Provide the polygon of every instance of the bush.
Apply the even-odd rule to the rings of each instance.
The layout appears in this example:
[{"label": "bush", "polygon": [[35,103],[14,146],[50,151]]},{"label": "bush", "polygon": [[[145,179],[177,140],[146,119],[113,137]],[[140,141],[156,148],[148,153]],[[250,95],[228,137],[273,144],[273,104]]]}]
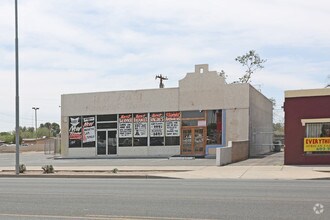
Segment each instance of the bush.
[{"label": "bush", "polygon": [[42,167],[42,168],[45,174],[46,173],[54,173],[54,169],[52,165],[46,165]]},{"label": "bush", "polygon": [[1,140],[8,144],[16,142],[15,141],[14,135],[10,134],[11,133],[2,132],[0,135],[0,140]]},{"label": "bush", "polygon": [[20,164],[19,167],[19,173],[24,173],[26,170],[26,166],[24,164]]},{"label": "bush", "polygon": [[119,170],[116,168],[115,168],[111,171],[114,173],[118,173]]}]

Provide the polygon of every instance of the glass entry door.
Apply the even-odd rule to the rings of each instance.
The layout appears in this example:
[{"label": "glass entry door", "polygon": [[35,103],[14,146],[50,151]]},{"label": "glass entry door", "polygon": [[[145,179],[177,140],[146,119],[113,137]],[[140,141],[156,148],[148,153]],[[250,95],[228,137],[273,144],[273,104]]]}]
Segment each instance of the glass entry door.
[{"label": "glass entry door", "polygon": [[190,129],[183,129],[182,132],[181,150],[181,154],[187,155],[192,153],[192,138],[193,140],[192,134],[192,130]]},{"label": "glass entry door", "polygon": [[117,153],[117,132],[116,130],[114,131],[108,131],[108,136],[107,140],[108,138],[107,149],[107,154],[112,155],[116,155]]},{"label": "glass entry door", "polygon": [[194,131],[194,150],[195,154],[199,155],[200,154],[204,154],[204,150],[205,146],[204,141],[205,137],[204,139],[204,130],[206,129],[200,128],[195,128]]},{"label": "glass entry door", "polygon": [[97,155],[116,155],[117,153],[117,131],[115,130],[100,130],[102,131],[97,131]]},{"label": "glass entry door", "polygon": [[206,137],[206,131],[205,127],[184,127],[183,129],[182,127],[181,144],[181,155],[199,156],[204,155],[205,155],[205,149],[206,141],[205,143]]}]

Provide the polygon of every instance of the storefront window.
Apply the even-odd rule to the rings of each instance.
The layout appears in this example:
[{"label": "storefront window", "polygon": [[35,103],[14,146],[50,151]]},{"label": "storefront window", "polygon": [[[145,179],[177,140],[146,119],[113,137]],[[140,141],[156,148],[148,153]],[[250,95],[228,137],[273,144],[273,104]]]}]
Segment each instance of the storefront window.
[{"label": "storefront window", "polygon": [[150,146],[163,146],[164,144],[164,137],[150,137]]},{"label": "storefront window", "polygon": [[193,126],[206,126],[205,115],[205,111],[199,110],[201,111],[183,111],[182,114],[182,126],[186,127]]},{"label": "storefront window", "polygon": [[147,138],[134,138],[133,146],[147,146]]},{"label": "storefront window", "polygon": [[69,117],[69,148],[86,147],[95,147],[96,142],[95,133],[96,132],[95,125],[95,116],[73,116]]},{"label": "storefront window", "polygon": [[80,147],[96,147],[96,132],[102,130],[117,130],[118,138],[118,146],[121,147],[144,146],[163,146],[180,145],[181,112],[157,112],[153,113],[117,114],[105,115],[73,116],[69,117],[69,148]]},{"label": "storefront window", "polygon": [[183,120],[182,122],[182,126],[198,126],[198,120]]},{"label": "storefront window", "polygon": [[113,114],[109,115],[98,115],[97,117],[97,121],[100,122],[105,122],[103,121],[112,122],[116,122],[117,120],[117,116],[116,114]]},{"label": "storefront window", "polygon": [[122,147],[131,147],[132,145],[132,138],[119,138],[119,146]]},{"label": "storefront window", "polygon": [[97,129],[117,129],[117,116],[116,114],[112,114],[110,115],[98,115],[97,118]]},{"label": "storefront window", "polygon": [[134,121],[134,130],[133,134],[134,138],[133,146],[147,146],[148,128],[148,117],[147,113],[136,113],[138,114],[134,114],[133,123]]},{"label": "storefront window", "polygon": [[166,112],[165,117],[165,130],[166,128],[165,137],[165,144],[166,146],[175,145],[180,145],[180,120],[181,116],[180,112]]},{"label": "storefront window", "polygon": [[205,114],[204,111],[200,110],[201,111],[183,111],[182,114],[182,118],[186,119],[189,118],[205,118]]},{"label": "storefront window", "polygon": [[167,146],[180,145],[180,137],[178,136],[176,137],[165,137],[165,145]]},{"label": "storefront window", "polygon": [[306,137],[330,137],[330,122],[328,123],[307,123],[306,126]]},{"label": "storefront window", "polygon": [[132,114],[120,114],[119,117],[118,122],[119,120],[119,146],[121,147],[132,146],[133,140],[132,142],[133,134],[133,119]]},{"label": "storefront window", "polygon": [[209,110],[211,111],[207,111],[207,145],[221,145],[222,143],[222,111],[220,110]]},{"label": "storefront window", "polygon": [[81,117],[79,116],[71,116],[73,117],[69,117],[69,147],[72,148],[77,147],[81,147],[82,132]]},{"label": "storefront window", "polygon": [[308,153],[317,154],[329,154],[330,152],[330,122],[326,122],[322,123],[306,123],[306,134],[304,140],[304,152]]},{"label": "storefront window", "polygon": [[102,123],[98,122],[97,127],[97,129],[117,129],[117,122]]},{"label": "storefront window", "polygon": [[150,119],[149,124],[150,132],[149,130],[150,142],[150,146],[163,146],[164,144],[165,125],[164,118],[164,113],[162,112],[159,112],[155,113],[150,113]]},{"label": "storefront window", "polygon": [[83,116],[82,119],[83,126],[82,127],[82,133],[83,147],[95,147],[96,140],[95,135],[95,116]]}]

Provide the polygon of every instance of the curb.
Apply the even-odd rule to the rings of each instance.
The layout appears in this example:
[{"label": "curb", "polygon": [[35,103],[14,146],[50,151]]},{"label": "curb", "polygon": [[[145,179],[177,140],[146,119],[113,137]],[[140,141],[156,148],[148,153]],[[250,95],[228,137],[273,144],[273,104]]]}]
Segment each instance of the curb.
[{"label": "curb", "polygon": [[151,157],[145,156],[138,157],[136,156],[132,157],[134,156],[95,156],[77,157],[66,157],[58,156],[54,156],[50,158],[52,158],[55,160],[78,160],[101,159],[117,160],[120,159],[169,159],[169,157],[167,156],[158,156],[160,157],[155,156]]},{"label": "curb", "polygon": [[19,174],[21,175],[9,174],[0,174],[0,178],[90,178],[109,179],[182,179],[180,178],[168,177],[162,176],[142,175],[87,175],[66,175],[48,174],[43,174],[37,175],[39,174],[34,175],[34,174],[29,175]]}]

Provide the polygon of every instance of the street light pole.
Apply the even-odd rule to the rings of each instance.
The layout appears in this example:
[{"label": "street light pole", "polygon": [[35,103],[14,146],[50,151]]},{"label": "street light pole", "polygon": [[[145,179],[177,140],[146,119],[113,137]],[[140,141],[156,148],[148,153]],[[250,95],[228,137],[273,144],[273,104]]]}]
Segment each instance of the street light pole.
[{"label": "street light pole", "polygon": [[18,47],[18,13],[17,0],[15,0],[15,59],[16,79],[16,108],[15,112],[16,116],[16,129],[15,127],[16,133],[16,139],[15,137],[16,145],[16,165],[15,169],[16,171],[16,175],[19,175],[19,66]]},{"label": "street light pole", "polygon": [[39,108],[37,107],[32,107],[33,110],[35,110],[35,126],[36,138],[36,142],[37,140],[37,110],[39,110]]}]

